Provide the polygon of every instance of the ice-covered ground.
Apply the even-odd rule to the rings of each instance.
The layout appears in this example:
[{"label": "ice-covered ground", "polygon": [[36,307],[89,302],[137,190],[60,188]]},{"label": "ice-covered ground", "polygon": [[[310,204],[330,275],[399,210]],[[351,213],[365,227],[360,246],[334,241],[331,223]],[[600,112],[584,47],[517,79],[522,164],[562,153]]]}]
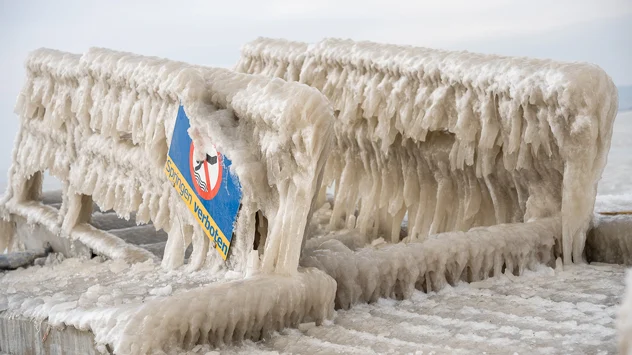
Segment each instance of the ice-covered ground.
[{"label": "ice-covered ground", "polygon": [[[0,312],[9,309],[15,313],[38,318],[53,314],[49,311],[54,307],[68,310],[71,303],[76,307],[88,310],[98,307],[111,307],[123,304],[142,303],[158,297],[170,295],[213,282],[227,281],[241,277],[239,273],[221,273],[211,276],[206,272],[190,272],[185,270],[165,272],[157,272],[160,267],[151,261],[130,265],[121,260],[111,261],[103,261],[99,258],[84,260],[74,258],[63,260],[53,260],[58,255],[54,254],[49,257],[46,266],[35,266],[6,273],[0,275],[0,283],[5,289],[0,294]],[[38,297],[32,297],[34,292]]]},{"label": "ice-covered ground", "polygon": [[[615,316],[623,291],[624,267],[617,265],[574,265],[562,267],[560,262],[556,269],[543,266],[520,277],[505,275],[481,282],[459,285],[427,294],[417,290],[410,299],[402,301],[381,299],[377,303],[357,305],[346,311],[337,311],[332,321],[317,327],[313,323],[276,333],[268,340],[257,343],[247,341],[240,346],[218,349],[198,346],[186,354],[278,354],[381,354],[385,353],[444,354],[484,353],[491,354],[530,354],[534,353],[555,354],[577,353],[584,354],[611,354],[616,352]],[[0,283],[7,288],[0,294],[0,311],[7,309],[36,319],[48,315],[51,322],[58,318],[67,318],[74,308],[83,312],[106,312],[116,306],[132,305],[183,292],[196,283],[203,284],[212,280],[200,273],[187,274],[173,271],[166,274],[158,273],[150,263],[131,266],[119,261],[109,261],[68,259],[63,262],[11,272],[0,277]],[[232,275],[222,275],[229,280]]]},{"label": "ice-covered ground", "polygon": [[[298,330],[287,330],[260,344],[248,343],[238,347],[222,350],[221,354],[270,353],[321,354],[343,353],[348,354],[472,354],[616,354],[616,335],[614,321],[623,290],[624,267],[616,265],[572,265],[561,270],[544,267],[520,277],[504,276],[470,284],[461,284],[453,288],[449,287],[437,293],[427,294],[417,291],[411,299],[403,301],[381,300],[374,304],[356,306],[347,311],[338,311],[332,323],[319,327],[307,325]],[[198,352],[204,354],[205,348]]]}]

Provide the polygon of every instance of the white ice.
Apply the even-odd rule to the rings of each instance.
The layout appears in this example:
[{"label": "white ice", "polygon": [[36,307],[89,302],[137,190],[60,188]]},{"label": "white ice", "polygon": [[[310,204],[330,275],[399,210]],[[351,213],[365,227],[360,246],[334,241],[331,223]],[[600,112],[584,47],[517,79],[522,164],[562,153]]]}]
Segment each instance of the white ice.
[{"label": "white ice", "polygon": [[[81,56],[42,48],[32,53],[27,61],[27,79],[15,108],[22,120],[13,155],[9,187],[0,204],[0,250],[22,248],[16,229],[23,225],[43,228],[48,234],[81,242],[95,253],[114,259],[105,263],[75,258],[59,267],[32,268],[1,275],[0,304],[7,304],[7,312],[36,320],[46,319],[54,326],[71,326],[92,332],[101,351],[108,344],[119,354],[145,354],[208,343],[217,345],[247,338],[257,339],[273,331],[305,321],[321,322],[332,316],[336,282],[320,270],[298,268],[302,240],[321,182],[324,165],[332,140],[333,111],[327,99],[315,89],[300,84],[166,60],[103,49],[91,49]],[[243,194],[227,263],[223,262],[163,172],[179,105],[183,106],[191,122],[190,136],[201,151],[212,144],[233,162],[230,173],[237,175]],[[102,211],[113,210],[124,219],[135,213],[136,223],[150,222],[169,233],[161,269],[151,253],[89,224],[94,201]],[[59,211],[39,202],[45,170],[63,182],[63,202]],[[268,231],[260,226],[260,249],[253,251],[256,215],[267,221]],[[47,276],[51,283],[41,294],[31,281]],[[183,268],[185,251],[191,243],[194,247],[187,268]],[[228,284],[219,276],[238,277]],[[93,270],[82,279],[77,275]]]},{"label": "white ice", "polygon": [[516,58],[332,39],[326,39],[310,46],[283,40],[259,39],[245,45],[236,70],[301,81],[320,90],[331,100],[338,117],[335,124],[336,142],[325,172],[325,183],[335,183],[336,189],[331,228],[354,227],[375,238],[382,234],[389,240],[398,241],[401,221],[408,214],[408,236],[413,239],[424,239],[427,235],[449,231],[467,231],[470,227],[520,222],[555,216],[562,217],[564,262],[581,261],[587,229],[591,220],[598,181],[605,166],[617,104],[616,89],[609,76],[595,65],[523,58]]},{"label": "white ice", "polygon": [[[258,210],[267,218],[270,230],[262,257],[262,271],[290,274],[296,272],[304,230],[318,189],[331,139],[332,109],[322,94],[306,86],[218,69],[196,67],[183,63],[103,49],[91,49],[82,56],[40,48],[27,59],[27,79],[16,106],[21,122],[10,177],[11,182],[2,204],[3,220],[0,247],[17,243],[11,241],[11,214],[26,218],[29,223],[44,224],[52,233],[80,240],[99,253],[112,257],[118,257],[125,246],[103,233],[93,233],[82,213],[93,200],[104,210],[112,209],[125,219],[135,212],[137,223],[149,222],[170,232],[162,265],[171,269],[182,266],[186,247],[193,242],[192,269],[221,262],[199,226],[182,202],[163,172],[178,107],[183,105],[191,123],[190,133],[196,145],[202,147],[213,144],[232,161],[231,172],[239,178],[243,194],[227,267],[244,272],[254,241],[255,216]],[[36,199],[41,182],[31,177],[47,170],[63,182],[65,200],[59,216],[28,201]]]},{"label": "white ice", "polygon": [[[202,339],[219,344],[313,318],[317,323],[330,316],[334,300],[342,308],[384,297],[403,298],[417,295],[415,289],[438,290],[449,284],[526,272],[563,254],[567,262],[580,259],[585,231],[592,215],[596,185],[605,164],[616,104],[612,81],[595,66],[330,40],[309,47],[305,44],[262,40],[246,47],[239,69],[306,83],[317,89],[293,83],[99,49],[77,56],[46,50],[36,52],[27,64],[29,79],[17,107],[23,120],[11,174],[11,185],[2,206],[5,219],[18,214],[68,237],[84,240],[105,255],[125,254],[94,268],[97,277],[69,294],[64,294],[77,263],[64,270],[27,269],[5,275],[0,282],[7,285],[0,301],[16,312],[94,331],[98,344],[113,344],[120,354],[191,348]],[[192,122],[191,136],[199,147],[213,144],[234,162],[233,171],[244,185],[244,201],[237,223],[230,267],[254,276],[228,285],[221,277],[235,275],[217,267],[217,258],[210,245],[161,174],[178,103],[183,103]],[[157,270],[152,260],[129,267],[120,263],[143,260],[142,252],[82,236],[86,202],[80,194],[90,195],[97,203],[124,216],[132,213],[171,232],[163,265],[176,271]],[[67,183],[61,216],[26,203],[35,197],[38,183],[27,178],[46,168]],[[302,239],[312,213],[325,202],[325,186],[335,181],[336,188],[333,209],[316,217],[329,226],[316,223],[309,240]],[[252,249],[257,211],[267,216],[268,228],[259,227],[266,239],[262,260]],[[393,328],[405,335],[377,351],[395,345],[404,348],[416,345],[405,325],[382,324],[381,331]],[[47,274],[60,282],[48,286],[44,297],[34,296],[30,281]],[[193,242],[192,270],[207,267],[188,277],[181,268],[185,247]],[[301,263],[326,270],[337,282],[318,270],[297,270],[303,240],[306,248]],[[112,293],[103,278],[112,278],[112,284],[135,283],[129,290]],[[345,322],[342,328],[364,327],[365,314]],[[408,238],[400,242],[400,225],[408,214]],[[342,342],[335,333],[359,335],[336,327],[332,343]],[[303,332],[319,333],[325,328],[302,325]],[[44,147],[42,158],[29,159],[38,145]],[[266,311],[278,325],[269,328],[263,320]],[[234,302],[230,313],[221,308],[226,299]],[[334,350],[348,350],[354,343],[332,346]],[[385,338],[382,332],[361,341]],[[430,334],[432,327],[412,325]],[[479,334],[460,342],[481,340]],[[136,333],[138,326],[152,331]]]},{"label": "white ice", "polygon": [[214,273],[204,270],[191,272],[185,269],[166,271],[153,261],[129,264],[121,260],[84,260],[73,258],[60,261],[51,257],[48,264],[0,274],[0,310],[7,316],[17,315],[36,321],[46,320],[53,326],[73,326],[80,330],[89,330],[94,334],[97,347],[105,351],[106,344],[118,354],[143,354],[192,348],[198,343],[216,346],[246,339],[256,339],[286,327],[296,327],[301,321],[321,323],[332,316],[335,290],[335,281],[318,270],[303,270],[293,276],[259,275],[244,280],[240,274],[224,270]]}]

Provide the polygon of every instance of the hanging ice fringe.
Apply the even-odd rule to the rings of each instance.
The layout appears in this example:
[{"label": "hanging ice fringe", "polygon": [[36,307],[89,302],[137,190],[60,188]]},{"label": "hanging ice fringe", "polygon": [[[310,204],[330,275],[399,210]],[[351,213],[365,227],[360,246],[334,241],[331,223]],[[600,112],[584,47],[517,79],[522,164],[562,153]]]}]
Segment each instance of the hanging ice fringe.
[{"label": "hanging ice fringe", "polygon": [[[97,252],[113,257],[141,260],[151,257],[149,253],[124,243],[112,236],[88,226],[84,209],[91,209],[90,196],[102,210],[112,210],[126,218],[135,211],[137,222],[153,222],[155,227],[167,230],[169,234],[163,265],[172,268],[183,264],[185,249],[193,242],[192,264],[195,269],[223,261],[213,253],[208,253],[209,242],[164,175],[163,170],[179,105],[183,106],[190,120],[190,134],[196,146],[213,145],[233,162],[230,173],[237,176],[242,186],[243,195],[228,266],[243,271],[249,261],[255,267],[260,264],[252,258],[256,211],[267,218],[270,232],[266,238],[261,267],[264,271],[289,274],[296,273],[303,235],[320,182],[331,139],[333,115],[329,102],[317,90],[295,83],[232,72],[228,70],[198,67],[168,60],[102,49],[91,49],[82,56],[45,49],[32,52],[26,63],[27,79],[19,97],[15,112],[21,117],[21,128],[17,139],[10,176],[10,185],[2,203],[4,222],[0,246],[8,244],[13,235],[9,221],[16,215],[46,226],[54,233],[80,240]],[[33,203],[41,189],[41,179],[37,178],[45,170],[64,182],[64,202],[59,216]]]},{"label": "hanging ice fringe", "polygon": [[326,166],[325,184],[335,183],[335,200],[330,224],[333,230],[344,227],[358,228],[372,239],[380,235],[399,242],[399,226],[407,213],[409,240],[422,240],[432,234],[450,231],[466,231],[472,227],[531,221],[547,217],[561,217],[563,256],[566,263],[581,260],[595,199],[597,183],[605,166],[617,104],[616,88],[608,75],[597,66],[583,63],[563,63],[547,60],[516,58],[333,39],[326,39],[312,46],[302,43],[261,38],[244,46],[237,71],[278,77],[307,84],[318,89],[330,99],[336,113],[334,148]]}]

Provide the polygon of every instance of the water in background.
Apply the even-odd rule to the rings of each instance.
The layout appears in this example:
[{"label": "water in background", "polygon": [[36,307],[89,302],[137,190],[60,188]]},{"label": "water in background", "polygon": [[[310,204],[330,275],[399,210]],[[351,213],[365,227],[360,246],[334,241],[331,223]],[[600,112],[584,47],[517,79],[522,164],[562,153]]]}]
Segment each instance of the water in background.
[{"label": "water in background", "polygon": [[620,86],[618,88],[619,110],[620,111],[627,111],[632,110],[632,86]]},{"label": "water in background", "polygon": [[615,121],[613,131],[610,151],[608,157],[608,161],[598,188],[598,195],[628,194],[632,192],[632,111],[628,111],[619,113]]}]

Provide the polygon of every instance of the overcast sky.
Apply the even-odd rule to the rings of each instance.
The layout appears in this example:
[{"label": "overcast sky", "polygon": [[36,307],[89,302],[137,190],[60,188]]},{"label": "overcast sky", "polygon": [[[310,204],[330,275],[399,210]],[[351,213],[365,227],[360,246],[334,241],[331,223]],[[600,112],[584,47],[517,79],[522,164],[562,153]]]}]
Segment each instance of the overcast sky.
[{"label": "overcast sky", "polygon": [[13,113],[13,104],[24,79],[23,62],[28,52],[39,47],[48,47],[78,53],[92,46],[105,47],[148,55],[156,55],[203,65],[230,67],[238,60],[240,45],[259,36],[276,37],[313,42],[325,37],[336,37],[491,53],[549,58],[568,61],[588,61],[598,64],[610,74],[617,85],[632,85],[632,0],[450,0],[428,1],[317,0],[187,1],[116,1],[58,0],[54,1],[0,0],[0,112],[3,121],[0,131],[0,189],[4,186],[18,120]]}]

